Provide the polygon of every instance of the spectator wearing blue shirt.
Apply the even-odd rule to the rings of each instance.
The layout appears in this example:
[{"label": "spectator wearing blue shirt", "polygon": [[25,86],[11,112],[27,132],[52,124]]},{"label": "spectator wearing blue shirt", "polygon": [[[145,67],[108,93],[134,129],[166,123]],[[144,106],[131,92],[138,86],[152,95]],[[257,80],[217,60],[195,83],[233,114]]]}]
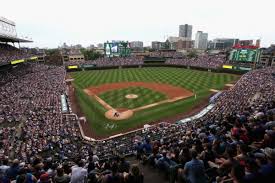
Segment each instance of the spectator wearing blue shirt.
[{"label": "spectator wearing blue shirt", "polygon": [[143,146],[141,142],[138,142],[138,143],[135,148],[135,149],[137,152],[137,159],[140,160],[142,159],[143,150]]},{"label": "spectator wearing blue shirt", "polygon": [[151,154],[152,152],[152,145],[150,143],[150,139],[147,138],[145,141],[145,144],[144,142],[143,147],[145,154]]},{"label": "spectator wearing blue shirt", "polygon": [[15,180],[17,175],[19,171],[19,160],[17,159],[16,158],[13,162],[12,166],[8,169],[6,173],[8,178],[12,179],[10,180]]},{"label": "spectator wearing blue shirt", "polygon": [[184,167],[183,173],[185,176],[185,178],[186,182],[191,183],[206,183],[207,181],[205,173],[205,170],[203,161],[197,159],[197,155],[198,155],[196,151],[194,150],[192,150],[191,153],[192,160],[186,163]]},{"label": "spectator wearing blue shirt", "polygon": [[264,182],[269,182],[271,180],[275,181],[275,149],[267,148],[266,149],[265,147],[264,152],[267,158],[268,162],[267,164],[262,166],[259,171],[262,177],[261,181],[262,180]]},{"label": "spectator wearing blue shirt", "polygon": [[175,166],[176,164],[176,163],[167,157],[167,151],[165,150],[163,150],[162,155],[162,157],[157,160],[156,163],[157,167],[161,170],[164,170],[165,172],[169,172],[168,171],[171,166]]}]

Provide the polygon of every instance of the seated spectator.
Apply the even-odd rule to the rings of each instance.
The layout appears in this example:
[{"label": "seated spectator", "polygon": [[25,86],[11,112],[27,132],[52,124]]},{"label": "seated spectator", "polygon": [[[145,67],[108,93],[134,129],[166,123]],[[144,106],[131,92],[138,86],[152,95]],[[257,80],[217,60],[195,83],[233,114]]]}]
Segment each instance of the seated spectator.
[{"label": "seated spectator", "polygon": [[121,183],[125,180],[124,179],[123,175],[118,172],[118,164],[115,162],[114,161],[111,167],[111,169],[112,173],[110,174],[105,175],[102,182],[105,183]]},{"label": "seated spectator", "polygon": [[[245,175],[245,170],[243,166],[239,164],[235,164],[231,169],[231,175],[233,182],[234,183],[242,183]],[[222,181],[225,182],[229,182],[227,181]]]},{"label": "seated spectator", "polygon": [[259,171],[259,167],[254,159],[250,158],[247,158],[245,161],[245,175],[243,179],[243,182],[248,183],[257,183],[261,182],[260,177],[261,177]]},{"label": "seated spectator", "polygon": [[11,167],[7,164],[9,163],[8,159],[4,158],[6,159],[2,160],[2,165],[0,167],[0,174],[6,174],[6,171]]},{"label": "seated spectator", "polygon": [[203,160],[205,168],[208,169],[209,167],[208,162],[210,161],[214,162],[216,157],[216,155],[212,149],[212,145],[208,143],[204,145],[204,150],[200,155],[200,159]]},{"label": "seated spectator", "polygon": [[262,165],[260,168],[259,172],[260,172],[262,178],[261,181],[264,182],[270,182],[270,180],[275,180],[275,149],[272,149],[268,147],[264,149],[264,152],[266,156],[268,161],[266,165]]},{"label": "seated spectator", "polygon": [[230,146],[228,146],[226,150],[226,156],[228,157],[222,158],[216,158],[215,163],[214,163],[210,161],[208,163],[211,168],[215,168],[217,174],[213,174],[217,176],[216,178],[218,182],[222,180],[230,173],[232,166],[238,163],[234,158],[236,154],[234,147]]},{"label": "seated spectator", "polygon": [[248,157],[249,148],[246,144],[240,143],[242,144],[237,144],[237,156],[234,158],[238,160],[240,164],[244,166],[245,165],[245,161]]},{"label": "seated spectator", "polygon": [[41,175],[38,181],[38,183],[52,183],[52,181],[49,175],[50,174],[45,173]]},{"label": "seated spectator", "polygon": [[36,183],[37,181],[36,177],[32,175],[33,174],[27,172],[27,169],[23,168],[21,169],[20,169],[16,178],[16,183]]},{"label": "seated spectator", "polygon": [[118,171],[121,173],[125,173],[123,172],[128,173],[129,173],[130,165],[131,164],[127,161],[126,161],[124,156],[119,158],[121,159],[120,160],[118,166]]},{"label": "seated spectator", "polygon": [[10,168],[8,169],[7,169],[6,173],[8,178],[11,180],[15,180],[17,175],[18,175],[19,171],[19,160],[17,159],[15,159],[12,164]]},{"label": "seated spectator", "polygon": [[72,167],[71,182],[72,183],[85,183],[87,179],[88,174],[87,169],[84,168],[84,162],[80,159],[78,157],[78,159],[75,166]]},{"label": "seated spectator", "polygon": [[136,165],[132,165],[131,171],[127,176],[125,179],[125,182],[128,183],[143,183],[144,178],[142,173],[140,171],[138,166]]},{"label": "seated spectator", "polygon": [[166,174],[169,170],[170,166],[173,166],[177,164],[169,158],[171,157],[168,157],[167,152],[166,150],[163,150],[161,158],[160,157],[157,161],[156,159],[156,165],[160,170],[164,170]]},{"label": "seated spectator", "polygon": [[192,160],[186,163],[183,170],[182,175],[186,182],[194,183],[201,182],[199,183],[207,182],[207,179],[205,174],[205,170],[204,165],[202,160],[197,159],[198,154],[197,153],[195,150],[191,150],[191,154]]},{"label": "seated spectator", "polygon": [[70,177],[68,175],[64,173],[64,169],[62,167],[58,167],[57,169],[57,173],[55,177],[54,178],[54,182],[57,183],[69,183],[70,181]]}]

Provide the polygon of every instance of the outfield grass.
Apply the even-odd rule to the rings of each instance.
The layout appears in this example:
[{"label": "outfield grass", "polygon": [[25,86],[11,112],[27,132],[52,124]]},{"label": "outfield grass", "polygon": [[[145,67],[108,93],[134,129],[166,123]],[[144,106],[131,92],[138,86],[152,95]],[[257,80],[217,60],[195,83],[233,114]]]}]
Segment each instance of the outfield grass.
[{"label": "outfield grass", "polygon": [[[208,72],[179,68],[153,67],[151,68],[140,68],[122,69],[100,70],[77,72],[71,73],[71,76],[75,79],[73,83],[76,90],[76,95],[82,111],[86,116],[91,125],[91,127],[97,135],[109,135],[131,128],[167,117],[169,117],[186,111],[204,99],[209,97],[212,93],[208,89],[215,89],[219,90],[223,88],[225,84],[229,83],[238,79],[240,76],[229,74]],[[191,97],[187,99],[177,101],[173,103],[169,103],[164,104],[134,113],[134,116],[130,119],[114,122],[105,118],[104,114],[106,110],[93,98],[85,94],[84,89],[92,86],[96,86],[107,83],[126,82],[132,82],[130,81],[152,82],[168,84],[185,88],[196,93],[196,97]],[[152,95],[148,96],[148,98],[143,100],[139,97],[136,103],[128,102],[129,106],[119,106],[123,103],[121,97],[113,98],[113,94],[117,92],[115,91],[108,91],[98,95],[114,107],[129,108],[135,108],[136,106],[143,105],[150,99],[152,103]],[[125,95],[130,90],[139,92],[138,87],[130,87],[122,90],[120,95]],[[161,100],[163,99],[162,93],[156,92],[155,95],[160,96]],[[143,88],[140,92],[145,92],[147,88]],[[153,99],[153,103],[159,99]]]}]

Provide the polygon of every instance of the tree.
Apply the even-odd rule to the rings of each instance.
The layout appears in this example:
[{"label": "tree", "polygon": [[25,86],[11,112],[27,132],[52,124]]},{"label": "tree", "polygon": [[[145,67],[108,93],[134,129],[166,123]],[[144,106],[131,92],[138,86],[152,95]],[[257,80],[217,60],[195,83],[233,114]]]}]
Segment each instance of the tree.
[{"label": "tree", "polygon": [[93,50],[88,50],[84,48],[80,49],[81,52],[84,56],[86,61],[87,60],[95,60],[103,56],[103,55],[100,54],[100,53]]},{"label": "tree", "polygon": [[58,49],[54,48],[55,49],[49,49],[45,50],[46,55],[56,55],[60,54],[60,51]]},{"label": "tree", "polygon": [[187,54],[188,59],[189,58],[194,58],[198,56],[197,52],[195,51],[197,50],[193,50],[191,51]]}]

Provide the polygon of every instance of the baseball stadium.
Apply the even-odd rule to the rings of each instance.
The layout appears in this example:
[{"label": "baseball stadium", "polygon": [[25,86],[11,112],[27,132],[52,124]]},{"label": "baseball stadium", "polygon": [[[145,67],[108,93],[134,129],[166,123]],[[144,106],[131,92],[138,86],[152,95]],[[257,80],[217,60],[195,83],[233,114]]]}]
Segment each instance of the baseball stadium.
[{"label": "baseball stadium", "polygon": [[74,101],[75,109],[80,109],[78,112],[87,118],[82,124],[86,134],[93,138],[93,135],[100,136],[112,135],[133,130],[137,128],[141,128],[146,124],[151,124],[159,122],[175,122],[181,120],[185,116],[190,116],[207,105],[210,97],[223,90],[230,87],[238,80],[239,76],[233,74],[217,73],[172,67],[162,67],[132,68],[84,71],[69,73],[68,77],[73,79],[72,83],[72,87],[74,91]]},{"label": "baseball stadium", "polygon": [[163,42],[153,41],[151,47],[145,47],[141,41],[106,41],[96,46],[84,47],[80,45],[69,46],[65,43],[57,48],[31,48],[25,45],[33,44],[35,40],[17,35],[16,23],[0,16],[0,183],[154,183],[238,183],[255,182],[272,183],[275,179],[275,45],[265,48],[260,46],[260,41],[232,39],[221,38],[208,42],[204,40],[204,49],[198,49],[202,45],[199,38],[207,35],[199,30],[194,44],[188,35],[193,26],[187,24],[179,26],[181,36],[168,39]]}]

